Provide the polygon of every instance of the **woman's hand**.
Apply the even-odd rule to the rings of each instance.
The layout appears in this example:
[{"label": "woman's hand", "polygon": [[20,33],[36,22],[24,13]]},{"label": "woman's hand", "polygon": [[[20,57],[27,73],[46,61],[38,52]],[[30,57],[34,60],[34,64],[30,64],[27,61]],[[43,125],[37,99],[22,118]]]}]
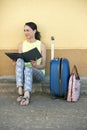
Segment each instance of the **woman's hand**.
[{"label": "woman's hand", "polygon": [[12,60],[12,65],[16,65],[16,61]]},{"label": "woman's hand", "polygon": [[36,67],[37,63],[37,62],[38,61],[34,60],[29,61],[31,62],[32,67]]}]

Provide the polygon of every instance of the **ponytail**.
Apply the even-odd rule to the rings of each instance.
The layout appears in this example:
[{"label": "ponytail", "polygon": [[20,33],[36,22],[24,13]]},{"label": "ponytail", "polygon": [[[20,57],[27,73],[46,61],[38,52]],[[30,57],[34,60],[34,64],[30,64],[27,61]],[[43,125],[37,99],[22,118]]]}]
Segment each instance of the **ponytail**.
[{"label": "ponytail", "polygon": [[38,40],[42,39],[41,38],[40,32],[36,31],[35,36],[36,39]]}]

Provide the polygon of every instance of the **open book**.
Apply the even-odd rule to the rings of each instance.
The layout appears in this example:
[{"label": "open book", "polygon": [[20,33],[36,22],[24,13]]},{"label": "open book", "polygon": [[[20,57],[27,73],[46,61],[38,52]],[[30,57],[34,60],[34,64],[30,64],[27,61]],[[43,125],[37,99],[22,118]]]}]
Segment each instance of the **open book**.
[{"label": "open book", "polygon": [[13,53],[5,52],[6,55],[10,58],[15,61],[19,58],[21,58],[26,62],[30,62],[32,60],[36,60],[42,57],[41,54],[37,48],[36,47],[26,52],[20,53]]}]

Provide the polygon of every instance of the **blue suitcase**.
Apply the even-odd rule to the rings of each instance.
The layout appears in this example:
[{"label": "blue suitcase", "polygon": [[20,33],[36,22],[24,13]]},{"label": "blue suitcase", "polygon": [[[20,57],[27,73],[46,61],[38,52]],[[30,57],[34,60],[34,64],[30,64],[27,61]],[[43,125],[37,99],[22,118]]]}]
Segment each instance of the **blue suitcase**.
[{"label": "blue suitcase", "polygon": [[60,59],[55,59],[51,60],[50,65],[50,90],[51,96],[56,98],[57,97],[66,97],[68,89],[68,83],[70,74],[69,61],[68,60],[63,58],[58,58]]}]

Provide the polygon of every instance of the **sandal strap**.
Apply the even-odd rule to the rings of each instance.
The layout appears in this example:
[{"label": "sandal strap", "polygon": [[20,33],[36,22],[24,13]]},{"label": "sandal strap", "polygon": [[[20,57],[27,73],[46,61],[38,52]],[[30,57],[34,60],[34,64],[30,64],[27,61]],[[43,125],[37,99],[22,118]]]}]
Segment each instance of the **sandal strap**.
[{"label": "sandal strap", "polygon": [[28,97],[23,97],[22,101],[25,102],[27,100],[29,100],[30,103],[30,98]]},{"label": "sandal strap", "polygon": [[[21,103],[21,105],[25,105],[24,106],[28,105],[30,102],[30,98],[28,97],[23,97]],[[26,103],[27,101],[27,104]]]},{"label": "sandal strap", "polygon": [[20,95],[20,93],[17,99],[17,102],[20,102],[22,99],[23,95]]},{"label": "sandal strap", "polygon": [[27,99],[28,98],[23,97],[22,102],[25,102]]}]

